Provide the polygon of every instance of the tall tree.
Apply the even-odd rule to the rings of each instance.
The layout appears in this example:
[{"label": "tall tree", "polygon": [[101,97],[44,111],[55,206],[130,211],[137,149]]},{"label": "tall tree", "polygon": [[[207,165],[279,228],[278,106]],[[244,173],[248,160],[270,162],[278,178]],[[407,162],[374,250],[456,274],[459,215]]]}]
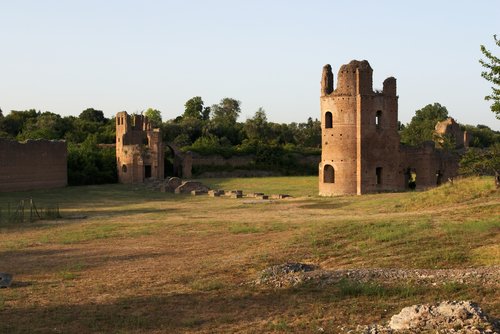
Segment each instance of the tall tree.
[{"label": "tall tree", "polygon": [[105,123],[106,122],[106,118],[104,116],[103,111],[94,109],[95,108],[88,108],[86,109],[80,113],[79,118],[84,121],[101,123]]},{"label": "tall tree", "polygon": [[223,98],[218,105],[217,103],[211,107],[212,114],[212,118],[215,122],[219,122],[229,124],[235,124],[239,115],[241,112],[241,107],[240,109],[241,102],[235,99],[229,98]]},{"label": "tall tree", "polygon": [[256,112],[253,118],[247,119],[243,127],[243,129],[250,140],[255,140],[261,142],[268,142],[270,138],[271,130],[267,118],[265,111],[261,106]]},{"label": "tall tree", "polygon": [[[491,109],[496,115],[497,119],[500,119],[500,58],[495,56],[483,45],[480,46],[481,51],[486,58],[486,60],[480,59],[479,61],[486,70],[481,73],[481,76],[493,84],[492,90],[492,94],[485,96],[485,100],[492,101]],[[494,35],[495,44],[500,47],[500,40],[498,40],[496,35]]]},{"label": "tall tree", "polygon": [[436,123],[445,119],[448,117],[448,112],[445,106],[441,106],[438,102],[433,104],[429,104],[423,108],[416,111],[415,115],[411,120],[411,121],[401,132],[401,141],[407,145],[418,146],[424,142],[433,140]]},{"label": "tall tree", "polygon": [[158,128],[161,126],[162,122],[162,118],[161,113],[159,110],[151,108],[148,108],[145,112],[144,114],[148,119],[153,128]]},{"label": "tall tree", "polygon": [[201,97],[200,96],[196,96],[186,101],[185,106],[185,110],[182,116],[185,118],[195,118],[204,120],[208,120],[209,118],[210,111],[210,107],[204,107],[204,103]]},{"label": "tall tree", "polygon": [[223,142],[224,137],[234,145],[241,143],[242,135],[241,128],[242,130],[242,125],[236,121],[241,112],[240,101],[230,98],[223,98],[218,105],[217,103],[211,107],[212,114],[212,118],[208,126],[207,132],[215,135]]}]

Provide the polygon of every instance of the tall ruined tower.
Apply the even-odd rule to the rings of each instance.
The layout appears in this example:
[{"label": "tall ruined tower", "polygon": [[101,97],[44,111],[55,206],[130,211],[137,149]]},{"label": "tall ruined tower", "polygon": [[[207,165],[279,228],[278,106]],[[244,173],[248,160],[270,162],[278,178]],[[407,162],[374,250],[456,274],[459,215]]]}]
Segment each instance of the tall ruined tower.
[{"label": "tall ruined tower", "polygon": [[116,154],[118,173],[118,178],[120,183],[141,183],[148,179],[164,179],[164,150],[161,133],[159,129],[152,129],[151,125],[146,117],[142,115],[134,115],[130,116],[125,112],[119,112],[116,116]]},{"label": "tall ruined tower", "polygon": [[348,64],[342,65],[338,73],[337,86],[334,90],[332,69],[330,65],[324,65],[321,83],[321,95],[320,99],[322,131],[322,156],[319,168],[319,194],[326,196],[349,194],[360,194],[371,192],[395,190],[404,186],[404,180],[396,175],[402,170],[399,157],[399,136],[397,132],[398,122],[397,114],[398,110],[398,98],[396,94],[396,79],[391,77],[385,80],[383,84],[383,90],[374,92],[372,86],[372,69],[366,60],[360,61],[353,60]]}]

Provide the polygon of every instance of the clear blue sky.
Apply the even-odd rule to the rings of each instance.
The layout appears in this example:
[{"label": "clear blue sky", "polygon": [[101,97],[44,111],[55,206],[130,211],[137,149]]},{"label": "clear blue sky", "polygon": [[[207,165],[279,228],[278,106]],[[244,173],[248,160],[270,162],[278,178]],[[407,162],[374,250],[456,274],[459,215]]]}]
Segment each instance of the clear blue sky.
[{"label": "clear blue sky", "polygon": [[241,121],[252,116],[261,105],[266,111],[269,120],[277,122],[304,122],[309,117],[318,118],[321,70],[324,64],[331,63],[335,74],[339,67],[353,59],[367,59],[374,70],[374,88],[381,88],[383,79],[391,75],[398,79],[399,119],[408,123],[416,110],[430,103],[439,102],[461,123],[487,125],[500,131],[500,121],[495,118],[484,98],[491,91],[490,84],[480,77],[481,67],[477,60],[482,56],[478,45],[483,44],[498,55],[500,50],[494,45],[493,34],[500,34],[500,1],[341,1],[260,0],[246,1],[212,0],[141,1],[113,0],[72,0],[16,1],[0,0],[0,106],[5,112],[32,108],[67,115],[77,115],[88,106],[100,109],[109,117],[120,111],[137,112],[152,107],[161,110],[164,121],[182,114],[185,101],[194,96],[201,96],[207,105],[218,103],[222,97],[236,98],[242,102]]}]

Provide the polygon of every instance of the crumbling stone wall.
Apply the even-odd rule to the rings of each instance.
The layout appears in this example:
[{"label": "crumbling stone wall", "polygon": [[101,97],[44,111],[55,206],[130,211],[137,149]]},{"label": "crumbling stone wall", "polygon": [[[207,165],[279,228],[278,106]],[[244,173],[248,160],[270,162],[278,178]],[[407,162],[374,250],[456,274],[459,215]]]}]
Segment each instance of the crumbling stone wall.
[{"label": "crumbling stone wall", "polygon": [[140,115],[129,116],[126,112],[119,112],[116,116],[116,154],[119,183],[143,183],[145,179],[164,179],[164,149],[160,129],[153,129],[146,116]]},{"label": "crumbling stone wall", "polygon": [[435,127],[436,140],[438,144],[442,144],[446,136],[450,137],[450,138],[454,143],[457,148],[468,148],[471,139],[467,131],[462,131],[458,123],[456,123],[454,119],[450,117],[443,121],[437,123]]},{"label": "crumbling stone wall", "polygon": [[374,192],[403,190],[407,188],[409,172],[417,175],[417,188],[434,186],[442,180],[456,175],[458,168],[458,157],[435,149],[434,144],[420,148],[406,148],[401,146],[398,131],[398,101],[396,79],[392,77],[385,79],[382,91],[374,91],[372,87],[372,69],[366,60],[360,61],[354,60],[341,67],[338,73],[337,88],[333,84],[333,73],[330,65],[324,65],[321,83],[321,95],[320,99],[322,130],[322,155],[319,167],[319,194],[327,196],[349,194],[361,194]]},{"label": "crumbling stone wall", "polygon": [[4,192],[63,187],[67,186],[67,147],[65,141],[35,140],[29,140],[23,143],[4,139],[0,139],[0,191]]}]

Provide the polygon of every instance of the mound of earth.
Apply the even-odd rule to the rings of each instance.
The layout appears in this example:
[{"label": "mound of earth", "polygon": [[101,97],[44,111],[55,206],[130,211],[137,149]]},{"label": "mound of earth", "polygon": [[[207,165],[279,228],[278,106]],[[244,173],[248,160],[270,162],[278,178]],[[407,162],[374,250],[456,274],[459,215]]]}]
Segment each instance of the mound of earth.
[{"label": "mound of earth", "polygon": [[277,287],[293,286],[311,278],[308,276],[304,275],[304,273],[313,271],[317,269],[317,267],[313,265],[300,263],[285,263],[287,264],[275,265],[270,267],[263,270],[259,278],[254,283],[258,285],[262,284],[271,285]]},{"label": "mound of earth", "polygon": [[469,301],[444,301],[437,304],[421,304],[403,308],[400,313],[393,316],[387,326],[380,326],[380,325],[361,327],[354,333],[365,334],[387,334],[420,333],[459,334],[487,334],[499,333],[499,326],[498,322],[492,321],[481,309],[477,304]]},{"label": "mound of earth", "polygon": [[298,263],[288,263],[270,267],[262,271],[261,276],[253,283],[260,284],[264,284],[279,287],[285,287],[298,284],[305,281],[315,282],[320,285],[334,284],[339,281],[345,279],[357,282],[375,282],[387,284],[394,284],[404,282],[433,286],[452,282],[462,284],[480,284],[486,286],[496,286],[500,280],[500,266],[476,268],[454,269],[414,269],[380,268],[340,269],[333,270],[331,269],[323,269],[314,265]]}]

